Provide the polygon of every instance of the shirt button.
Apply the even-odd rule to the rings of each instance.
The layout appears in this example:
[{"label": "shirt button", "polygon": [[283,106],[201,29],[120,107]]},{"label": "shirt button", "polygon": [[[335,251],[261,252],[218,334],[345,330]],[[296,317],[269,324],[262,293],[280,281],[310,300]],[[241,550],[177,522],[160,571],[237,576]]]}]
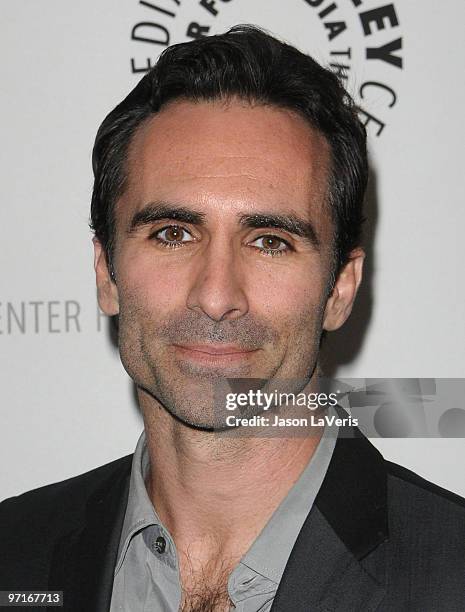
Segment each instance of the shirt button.
[{"label": "shirt button", "polygon": [[157,552],[161,554],[165,552],[166,546],[166,541],[164,537],[160,536],[154,541],[154,546]]}]

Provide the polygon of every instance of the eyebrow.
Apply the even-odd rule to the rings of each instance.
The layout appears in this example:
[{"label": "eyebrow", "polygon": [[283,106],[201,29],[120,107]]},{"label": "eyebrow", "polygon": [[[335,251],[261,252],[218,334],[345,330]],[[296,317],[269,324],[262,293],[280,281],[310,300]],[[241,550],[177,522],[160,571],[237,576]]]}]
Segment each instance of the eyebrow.
[{"label": "eyebrow", "polygon": [[146,205],[132,217],[129,228],[127,233],[129,234],[141,227],[152,224],[163,219],[173,219],[181,222],[198,225],[204,224],[205,214],[199,211],[196,211],[186,207],[177,205],[172,205],[154,202]]},{"label": "eyebrow", "polygon": [[[320,241],[312,223],[294,214],[255,213],[239,215],[239,224],[251,228],[273,228],[280,229],[304,239],[316,249],[320,249]],[[127,234],[132,233],[141,227],[166,219],[170,219],[194,225],[204,225],[206,215],[202,212],[180,205],[157,202],[151,202],[146,205],[132,217]]]},{"label": "eyebrow", "polygon": [[317,249],[320,249],[320,241],[314,228],[312,223],[301,218],[294,214],[289,214],[283,215],[269,213],[240,215],[240,224],[253,228],[272,228],[281,229],[304,239]]}]

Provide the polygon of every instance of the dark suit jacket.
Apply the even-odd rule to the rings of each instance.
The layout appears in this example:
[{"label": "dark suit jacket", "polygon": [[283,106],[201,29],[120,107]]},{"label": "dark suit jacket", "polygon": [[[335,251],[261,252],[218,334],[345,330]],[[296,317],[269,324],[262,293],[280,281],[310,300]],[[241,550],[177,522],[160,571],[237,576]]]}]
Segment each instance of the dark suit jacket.
[{"label": "dark suit jacket", "polygon": [[[326,476],[315,503],[304,524],[290,556],[272,608],[272,612],[351,611],[465,611],[465,500],[425,481],[406,469],[385,461],[374,447],[356,429],[353,438],[339,438]],[[131,462],[131,455],[77,477],[31,491],[0,503],[0,590],[64,590],[64,611],[103,612],[109,610],[115,562],[127,499]]]}]

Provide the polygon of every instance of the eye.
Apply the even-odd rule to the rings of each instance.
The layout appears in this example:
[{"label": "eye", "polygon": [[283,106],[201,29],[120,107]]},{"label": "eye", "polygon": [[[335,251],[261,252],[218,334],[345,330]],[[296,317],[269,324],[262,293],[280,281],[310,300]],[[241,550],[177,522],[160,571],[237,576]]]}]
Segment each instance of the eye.
[{"label": "eye", "polygon": [[292,249],[291,245],[284,239],[274,235],[264,235],[256,239],[250,244],[258,249],[262,252],[271,256],[282,255],[286,252]]},{"label": "eye", "polygon": [[171,247],[179,246],[183,243],[194,241],[192,235],[183,227],[176,225],[171,225],[160,229],[153,233],[151,237],[155,239],[164,246]]}]

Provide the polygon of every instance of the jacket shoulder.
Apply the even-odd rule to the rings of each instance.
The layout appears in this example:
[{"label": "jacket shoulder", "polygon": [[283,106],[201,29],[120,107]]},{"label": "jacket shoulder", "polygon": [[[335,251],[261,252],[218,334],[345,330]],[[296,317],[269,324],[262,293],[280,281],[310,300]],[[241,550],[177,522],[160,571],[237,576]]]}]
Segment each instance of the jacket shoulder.
[{"label": "jacket shoulder", "polygon": [[391,494],[408,504],[416,503],[418,504],[427,503],[430,512],[439,511],[442,509],[448,512],[456,513],[458,517],[465,518],[465,499],[458,495],[435,484],[423,478],[417,474],[404,467],[388,461],[386,462],[388,477],[388,483],[391,490]]},{"label": "jacket shoulder", "polygon": [[464,578],[465,574],[465,499],[428,481],[404,467],[385,461],[387,476],[387,503],[388,537],[364,562],[365,569],[386,583],[386,597],[380,610],[465,610]]},{"label": "jacket shoulder", "polygon": [[409,559],[408,565],[412,564],[412,572],[419,572],[424,563],[428,564],[431,583],[438,582],[437,587],[441,593],[440,582],[454,581],[458,583],[450,589],[459,588],[463,593],[463,576],[465,576],[465,499],[432,483],[403,467],[387,462],[388,473],[388,506],[389,538],[397,559]]},{"label": "jacket shoulder", "polygon": [[113,484],[124,479],[131,469],[131,455],[66,480],[38,488],[0,502],[0,589],[47,589],[51,562],[57,542],[64,540],[68,542],[83,530],[86,524],[87,503],[91,500],[100,501]]},{"label": "jacket shoulder", "polygon": [[463,557],[461,564],[465,571],[465,499],[424,479],[415,473],[401,466],[386,461],[387,473],[389,529],[391,537],[398,540],[401,548],[411,547],[417,551],[423,550],[424,554],[431,554],[432,558],[439,559],[438,550],[448,550],[450,559],[454,555]]},{"label": "jacket shoulder", "polygon": [[11,536],[16,538],[24,536],[25,532],[33,532],[35,540],[40,533],[49,538],[52,533],[59,533],[62,527],[68,528],[75,523],[79,523],[84,513],[88,499],[109,481],[113,480],[117,475],[130,471],[132,455],[128,455],[114,461],[81,474],[62,481],[37,488],[7,499],[0,503],[0,539],[2,543]]}]

